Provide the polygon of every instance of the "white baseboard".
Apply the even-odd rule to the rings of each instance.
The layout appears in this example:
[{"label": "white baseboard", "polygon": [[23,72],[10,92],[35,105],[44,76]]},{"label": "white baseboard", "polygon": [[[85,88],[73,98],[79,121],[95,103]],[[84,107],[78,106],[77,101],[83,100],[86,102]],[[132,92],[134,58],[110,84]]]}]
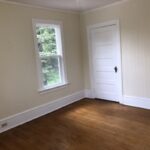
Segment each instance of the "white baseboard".
[{"label": "white baseboard", "polygon": [[63,107],[75,102],[84,98],[84,91],[80,91],[80,92],[75,93],[71,95],[64,97],[48,103],[31,109],[25,111],[9,117],[5,118],[1,120],[0,121],[0,125],[7,123],[7,126],[4,128],[0,128],[0,133],[1,133],[8,130],[23,124],[30,121],[47,114]]},{"label": "white baseboard", "polygon": [[[17,114],[0,120],[0,125],[7,123],[7,126],[4,128],[0,128],[0,133],[1,133],[8,130],[18,126],[35,119],[47,114],[54,111],[59,109],[70,104],[80,100],[84,98],[94,98],[92,92],[93,91],[86,89],[88,90],[81,91],[65,97],[58,99],[40,106],[33,108]],[[124,96],[123,101],[120,103],[122,104],[130,106],[142,108],[146,109],[150,109],[150,99],[148,98],[144,98],[129,96]]]},{"label": "white baseboard", "polygon": [[124,96],[124,98],[122,104],[135,107],[147,109],[150,109],[150,98],[145,98],[130,96]]},{"label": "white baseboard", "polygon": [[84,94],[85,92],[85,98],[93,98],[91,99],[95,98],[93,94],[92,90],[88,89],[85,89]]},{"label": "white baseboard", "polygon": [[[150,98],[135,97],[133,96],[124,96],[119,99],[121,100],[120,103],[121,104],[134,107],[146,109],[150,109]],[[95,98],[91,89],[86,89],[84,93],[85,93],[85,98],[93,98],[91,99]]]}]

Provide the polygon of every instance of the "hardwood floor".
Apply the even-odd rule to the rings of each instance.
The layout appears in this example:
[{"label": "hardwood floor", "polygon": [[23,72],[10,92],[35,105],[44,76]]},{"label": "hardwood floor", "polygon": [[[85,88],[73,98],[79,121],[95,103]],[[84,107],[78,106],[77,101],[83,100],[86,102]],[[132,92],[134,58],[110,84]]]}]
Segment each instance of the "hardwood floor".
[{"label": "hardwood floor", "polygon": [[78,102],[59,110],[40,118],[4,133],[0,134],[0,150],[150,150],[150,111],[146,110],[123,106],[116,103],[109,102],[105,101],[84,99]]}]

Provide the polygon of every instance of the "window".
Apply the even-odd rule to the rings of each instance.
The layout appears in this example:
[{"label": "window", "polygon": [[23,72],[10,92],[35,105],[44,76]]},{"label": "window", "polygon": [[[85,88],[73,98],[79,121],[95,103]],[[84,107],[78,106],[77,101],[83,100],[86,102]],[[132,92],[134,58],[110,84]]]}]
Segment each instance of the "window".
[{"label": "window", "polygon": [[33,20],[34,35],[35,41],[36,50],[37,58],[37,64],[39,80],[40,91],[41,91],[54,88],[65,85],[66,84],[66,80],[64,64],[63,50],[62,46],[61,29],[61,23],[56,23],[48,21],[43,21]]}]

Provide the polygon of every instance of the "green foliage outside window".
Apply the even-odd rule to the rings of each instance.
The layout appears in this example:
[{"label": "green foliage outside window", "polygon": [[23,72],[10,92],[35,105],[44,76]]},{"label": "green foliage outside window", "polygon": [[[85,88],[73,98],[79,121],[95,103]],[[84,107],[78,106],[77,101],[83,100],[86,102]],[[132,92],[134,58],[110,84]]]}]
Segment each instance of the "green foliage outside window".
[{"label": "green foliage outside window", "polygon": [[55,30],[54,28],[38,26],[37,25],[36,30],[37,37],[38,43],[39,53],[41,60],[42,67],[43,79],[44,86],[47,86],[57,84],[61,82],[60,80],[59,69],[59,57],[54,55],[58,55],[57,54],[56,37]]}]

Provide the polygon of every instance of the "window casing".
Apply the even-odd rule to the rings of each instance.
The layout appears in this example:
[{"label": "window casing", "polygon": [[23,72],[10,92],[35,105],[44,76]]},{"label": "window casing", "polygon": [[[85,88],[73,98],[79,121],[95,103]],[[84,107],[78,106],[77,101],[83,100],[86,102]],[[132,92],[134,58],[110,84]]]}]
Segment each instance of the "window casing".
[{"label": "window casing", "polygon": [[39,91],[42,91],[51,89],[59,87],[67,84],[65,67],[64,58],[64,54],[62,38],[62,24],[59,22],[49,21],[37,20],[33,20],[34,38],[35,42],[36,54],[37,65],[39,84]]}]

